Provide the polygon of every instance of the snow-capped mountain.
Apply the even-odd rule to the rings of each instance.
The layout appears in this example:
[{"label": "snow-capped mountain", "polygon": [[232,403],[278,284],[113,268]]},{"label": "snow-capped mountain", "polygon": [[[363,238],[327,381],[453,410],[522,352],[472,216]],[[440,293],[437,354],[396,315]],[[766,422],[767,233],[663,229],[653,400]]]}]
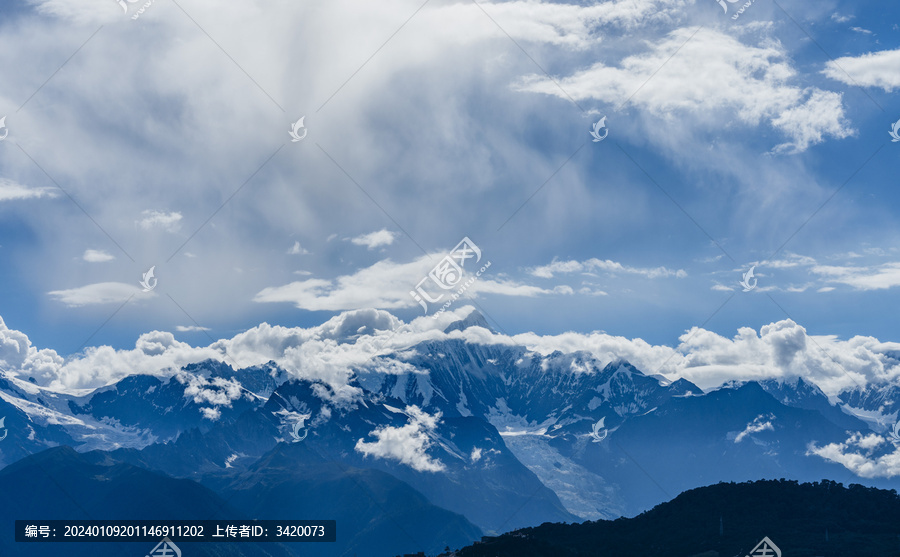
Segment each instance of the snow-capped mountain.
[{"label": "snow-capped mountain", "polygon": [[[890,387],[829,397],[807,379],[731,382],[706,393],[690,382],[649,375],[622,359],[603,363],[587,351],[541,353],[497,337],[476,311],[465,318],[407,344],[376,344],[369,358],[347,357],[340,366],[329,361],[331,375],[303,377],[303,370],[322,365],[316,358],[302,360],[294,372],[273,361],[239,370],[214,359],[156,375],[132,375],[99,389],[64,393],[0,372],[0,416],[5,416],[8,437],[0,443],[0,457],[6,465],[52,446],[67,445],[103,461],[118,462],[178,478],[188,478],[253,505],[262,504],[240,488],[266,478],[267,486],[288,480],[264,468],[278,454],[279,469],[304,468],[308,458],[335,465],[342,475],[366,469],[410,495],[407,501],[423,501],[455,517],[445,539],[458,541],[544,522],[569,522],[636,514],[683,491],[716,482],[782,477],[803,480],[850,478],[883,487],[888,481],[856,477],[838,462],[835,450],[844,450],[851,435],[874,435],[859,413],[890,415],[896,392]],[[384,318],[376,323],[348,314],[345,322],[331,322],[324,342],[347,352],[385,326]]]}]

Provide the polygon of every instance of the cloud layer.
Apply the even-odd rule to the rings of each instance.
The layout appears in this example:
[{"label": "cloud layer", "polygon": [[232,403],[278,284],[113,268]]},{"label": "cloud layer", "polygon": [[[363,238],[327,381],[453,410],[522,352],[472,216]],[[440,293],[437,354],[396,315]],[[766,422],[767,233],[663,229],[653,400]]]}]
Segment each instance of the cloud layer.
[{"label": "cloud layer", "polygon": [[830,395],[869,384],[883,384],[900,380],[900,366],[894,356],[900,349],[900,343],[885,343],[871,337],[857,336],[845,341],[832,337],[812,336],[790,319],[763,326],[759,331],[743,327],[730,339],[696,326],[682,335],[678,347],[652,345],[639,338],[632,339],[600,333],[568,333],[542,336],[531,333],[508,336],[476,328],[444,334],[443,327],[475,310],[470,305],[439,315],[437,319],[422,316],[406,324],[382,310],[357,310],[344,313],[314,328],[290,328],[262,324],[236,336],[196,348],[176,340],[170,332],[153,331],[140,336],[133,349],[116,350],[108,346],[89,347],[80,355],[64,360],[52,350],[35,348],[23,333],[4,327],[0,331],[0,360],[4,368],[24,379],[34,377],[39,384],[66,391],[103,386],[135,373],[169,377],[183,366],[213,358],[240,369],[273,361],[294,376],[326,382],[339,398],[350,400],[355,394],[346,387],[355,370],[388,373],[414,371],[404,361],[373,357],[401,351],[424,341],[457,338],[480,344],[520,345],[543,354],[584,351],[593,355],[603,364],[625,359],[647,374],[661,374],[672,380],[684,377],[704,389],[713,389],[729,381],[804,378],[815,383]]}]

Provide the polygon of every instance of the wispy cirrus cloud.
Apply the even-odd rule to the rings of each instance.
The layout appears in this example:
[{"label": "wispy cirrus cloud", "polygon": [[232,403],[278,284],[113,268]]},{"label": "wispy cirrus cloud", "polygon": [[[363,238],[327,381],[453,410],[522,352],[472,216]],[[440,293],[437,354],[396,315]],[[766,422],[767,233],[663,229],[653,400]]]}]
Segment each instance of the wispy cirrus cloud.
[{"label": "wispy cirrus cloud", "polygon": [[[347,275],[342,275],[334,279],[312,278],[283,285],[265,288],[256,294],[254,302],[291,303],[299,308],[314,311],[340,311],[365,307],[385,309],[417,307],[418,303],[410,294],[420,280],[427,275],[441,256],[423,256],[405,264],[386,259]],[[531,297],[550,294],[573,294],[572,289],[564,285],[549,289],[506,278],[482,275],[467,288],[466,293],[471,295],[484,294],[495,294],[514,297]]]},{"label": "wispy cirrus cloud", "polygon": [[571,260],[563,261],[554,260],[550,264],[529,269],[531,275],[542,278],[552,278],[557,274],[606,272],[613,274],[633,274],[652,279],[669,277],[682,278],[687,277],[687,272],[682,269],[673,270],[662,266],[654,268],[644,268],[628,266],[615,261],[592,258],[584,261]]},{"label": "wispy cirrus cloud", "polygon": [[121,303],[133,297],[151,297],[157,295],[152,292],[145,292],[137,286],[118,282],[101,282],[70,289],[50,291],[47,294],[59,302],[71,307],[116,303]]},{"label": "wispy cirrus cloud", "polygon": [[891,262],[880,265],[864,267],[846,266],[837,266],[817,265],[812,268],[811,272],[821,276],[824,281],[831,283],[839,283],[848,285],[858,290],[881,290],[900,286],[900,262]]},{"label": "wispy cirrus cloud", "polygon": [[12,180],[0,178],[0,202],[8,201],[57,197],[58,193],[55,188],[41,187],[32,187],[26,186]]}]

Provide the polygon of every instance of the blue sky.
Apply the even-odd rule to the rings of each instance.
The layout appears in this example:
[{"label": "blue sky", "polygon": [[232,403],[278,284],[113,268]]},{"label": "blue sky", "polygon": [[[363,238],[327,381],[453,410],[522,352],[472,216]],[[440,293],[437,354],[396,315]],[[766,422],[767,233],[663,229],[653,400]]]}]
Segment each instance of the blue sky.
[{"label": "blue sky", "polygon": [[[900,117],[900,5],[881,2],[797,2],[758,0],[733,20],[742,3],[726,3],[727,12],[714,0],[624,0],[590,3],[541,2],[337,1],[324,5],[247,1],[235,6],[201,0],[156,0],[135,20],[141,4],[102,0],[5,2],[0,23],[0,110],[9,133],[0,146],[0,314],[7,327],[66,357],[88,346],[133,347],[140,334],[165,330],[190,346],[205,345],[265,322],[285,326],[314,326],[345,310],[378,307],[408,322],[424,312],[408,293],[465,236],[475,243],[491,266],[467,290],[495,328],[509,334],[600,331],[672,347],[694,326],[731,338],[740,329],[791,319],[813,335],[864,336],[896,342],[900,278],[896,184],[900,149],[888,133]],[[605,116],[609,136],[593,143],[591,126]],[[757,287],[744,293],[738,281],[753,265]],[[158,284],[144,293],[138,281],[152,265]],[[295,143],[287,133],[301,116],[308,134]]]}]

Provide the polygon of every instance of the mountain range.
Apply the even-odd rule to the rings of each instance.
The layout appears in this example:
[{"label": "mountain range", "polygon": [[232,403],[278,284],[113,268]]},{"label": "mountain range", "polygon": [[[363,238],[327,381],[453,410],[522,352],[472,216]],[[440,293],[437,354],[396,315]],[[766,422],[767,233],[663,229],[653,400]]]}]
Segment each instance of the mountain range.
[{"label": "mountain range", "polygon": [[[348,364],[349,378],[344,385],[289,372],[273,362],[241,369],[213,359],[154,375],[132,375],[96,390],[59,392],[0,370],[0,413],[9,435],[0,444],[0,491],[10,496],[30,499],[29,507],[10,506],[0,512],[0,527],[10,533],[14,519],[69,517],[211,518],[217,512],[236,517],[338,520],[338,541],[333,544],[259,544],[260,555],[389,555],[424,551],[432,555],[490,536],[547,523],[577,523],[635,516],[693,489],[718,483],[781,478],[806,482],[825,478],[891,489],[890,479],[858,476],[822,453],[822,447],[845,447],[852,436],[869,439],[869,452],[892,444],[873,415],[890,415],[900,394],[892,385],[872,386],[830,397],[808,379],[731,382],[706,392],[688,381],[648,374],[622,359],[603,364],[586,351],[540,353],[514,343],[499,341],[481,315],[474,311],[439,334],[400,349],[380,350],[362,364]],[[360,325],[360,316],[350,311],[337,341],[349,346],[366,341],[376,323]],[[12,545],[0,538],[1,555],[26,555]],[[68,555],[92,555],[83,544],[71,544]],[[29,496],[27,487],[43,481],[39,497]],[[209,555],[228,555],[229,548],[208,547]]]}]

